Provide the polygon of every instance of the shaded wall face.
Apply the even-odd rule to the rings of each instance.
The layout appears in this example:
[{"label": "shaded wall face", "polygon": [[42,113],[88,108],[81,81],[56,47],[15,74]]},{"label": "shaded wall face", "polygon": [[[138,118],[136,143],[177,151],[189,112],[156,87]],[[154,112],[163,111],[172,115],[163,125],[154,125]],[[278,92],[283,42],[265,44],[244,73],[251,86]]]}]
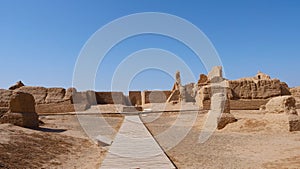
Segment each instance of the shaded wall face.
[{"label": "shaded wall face", "polygon": [[133,106],[138,105],[142,105],[142,98],[141,93],[142,95],[141,91],[129,91],[129,96],[130,104]]},{"label": "shaded wall face", "polygon": [[194,87],[194,83],[189,83],[191,84],[188,84],[184,86],[185,90],[186,102],[195,102],[195,94]]},{"label": "shaded wall face", "polygon": [[96,96],[97,104],[125,104],[125,97],[122,92],[95,92]]},{"label": "shaded wall face", "polygon": [[173,92],[169,91],[144,91],[145,99],[145,103],[165,103],[171,94]]}]

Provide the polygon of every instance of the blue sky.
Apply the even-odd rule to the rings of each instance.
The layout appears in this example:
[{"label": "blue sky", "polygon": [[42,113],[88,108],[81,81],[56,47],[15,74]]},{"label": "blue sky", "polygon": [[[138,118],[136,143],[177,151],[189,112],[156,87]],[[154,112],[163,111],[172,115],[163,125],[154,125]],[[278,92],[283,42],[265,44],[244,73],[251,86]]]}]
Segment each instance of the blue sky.
[{"label": "blue sky", "polygon": [[[70,87],[72,83],[73,72],[77,58],[83,46],[93,33],[106,24],[120,17],[141,12],[157,12],[168,13],[183,18],[192,23],[205,33],[215,47],[222,61],[227,79],[235,79],[243,77],[254,76],[259,69],[274,78],[278,78],[292,86],[300,86],[300,65],[300,1],[294,0],[274,0],[270,1],[262,0],[241,1],[237,0],[218,1],[214,0],[192,0],[188,1],[170,0],[163,1],[159,0],[101,0],[97,1],[81,0],[76,1],[66,0],[0,0],[0,72],[1,76],[0,88],[6,88],[21,79],[25,84],[52,87]],[[99,67],[95,82],[95,90],[109,90],[111,86],[111,78],[118,65],[129,55],[139,50],[150,48],[159,48],[172,52],[185,61],[197,78],[200,73],[207,73],[202,64],[191,50],[183,44],[171,38],[155,35],[141,35],[124,40],[109,52]],[[138,74],[131,82],[129,86],[129,90],[160,89],[170,89],[173,84],[173,77],[166,73],[158,70],[146,70]],[[189,82],[183,76],[183,83]]]}]

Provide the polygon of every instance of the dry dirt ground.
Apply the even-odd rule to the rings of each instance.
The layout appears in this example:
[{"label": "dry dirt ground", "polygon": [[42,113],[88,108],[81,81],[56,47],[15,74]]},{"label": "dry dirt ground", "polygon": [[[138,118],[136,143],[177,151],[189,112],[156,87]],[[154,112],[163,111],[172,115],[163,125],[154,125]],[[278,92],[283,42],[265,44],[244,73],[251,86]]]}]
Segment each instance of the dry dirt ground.
[{"label": "dry dirt ground", "polygon": [[[228,125],[225,129],[217,131],[204,143],[199,143],[199,136],[206,117],[206,112],[189,112],[180,117],[178,112],[162,113],[140,115],[143,121],[172,161],[179,168],[255,168],[300,168],[300,132],[288,132],[286,124],[268,116],[257,111],[244,111],[232,111],[235,117],[239,119],[238,122]],[[176,137],[179,137],[188,129],[187,135],[176,145],[172,145],[176,141]],[[188,119],[195,119],[195,123],[188,122]],[[180,123],[176,123],[181,119],[187,119]],[[168,132],[171,127],[173,132]]]},{"label": "dry dirt ground", "polygon": [[[93,168],[99,168],[104,158],[107,148],[103,147],[97,145],[86,136],[77,120],[76,116],[72,115],[56,115],[52,116],[43,116],[39,118],[45,123],[39,130],[26,129],[8,124],[0,124],[0,168],[9,168],[13,169],[18,168],[84,168],[88,169]],[[122,116],[115,116],[113,117],[104,117],[111,126],[117,130],[121,125],[123,118]]]},{"label": "dry dirt ground", "polygon": [[[228,125],[225,129],[217,131],[204,143],[199,143],[199,136],[206,118],[207,112],[194,112],[190,111],[181,113],[176,112],[144,114],[139,116],[175,165],[179,168],[270,168],[300,168],[300,132],[288,132],[286,125],[282,119],[278,119],[265,115],[258,111],[232,111],[232,113],[239,121]],[[90,140],[82,129],[75,115],[54,115],[39,117],[45,124],[41,126],[41,130],[31,130],[7,124],[0,125],[0,168],[99,168],[108,148],[99,146]],[[124,118],[123,116],[117,114],[113,115],[111,114],[102,116],[115,130],[119,129]],[[112,109],[110,105],[100,107],[108,112],[116,111],[116,108]],[[169,105],[168,109],[172,109],[173,105]],[[187,107],[193,107],[193,105],[187,105]],[[113,138],[115,133],[111,133]],[[180,138],[183,133],[184,137]]]}]

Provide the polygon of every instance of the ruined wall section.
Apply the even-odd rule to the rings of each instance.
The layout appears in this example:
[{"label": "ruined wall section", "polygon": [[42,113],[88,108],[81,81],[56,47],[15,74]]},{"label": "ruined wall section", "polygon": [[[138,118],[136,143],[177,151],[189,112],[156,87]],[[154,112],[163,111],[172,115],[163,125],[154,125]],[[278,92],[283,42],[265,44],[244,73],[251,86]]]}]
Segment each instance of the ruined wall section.
[{"label": "ruined wall section", "polygon": [[296,108],[299,109],[300,109],[300,87],[294,87],[296,88],[291,88],[290,91],[292,95],[296,100]]},{"label": "ruined wall section", "polygon": [[[270,99],[274,97],[288,95],[292,95],[287,84],[277,79],[272,79],[267,75],[263,73],[259,72],[255,77],[238,79],[239,80],[226,80],[228,84],[227,92],[227,96],[231,101],[231,108],[236,110],[240,109],[244,109],[255,110],[260,108],[260,106],[265,105]],[[205,75],[201,75],[197,85],[198,89],[197,93],[196,102],[204,109],[209,109],[211,96],[211,83],[213,83],[213,80],[218,80],[218,79],[210,77],[213,73],[209,73],[211,74],[207,77]],[[214,70],[220,76],[222,75],[221,71]]]},{"label": "ruined wall section", "polygon": [[286,95],[290,95],[290,92],[286,92],[288,91],[288,86],[284,83],[280,82],[280,80],[276,79],[272,79],[274,80],[260,80],[256,82],[252,80],[233,80],[229,81],[229,87],[231,88],[233,97],[232,99],[236,100],[237,99],[268,99],[273,97]]},{"label": "ruined wall section", "polygon": [[96,96],[97,104],[126,104],[125,96],[124,96],[123,92],[96,92]]},{"label": "ruined wall section", "polygon": [[145,104],[150,103],[165,103],[170,96],[172,92],[173,91],[143,91],[143,92],[145,99]]},{"label": "ruined wall section", "polygon": [[142,98],[141,91],[129,91],[129,99],[132,106],[138,105],[142,105]]}]

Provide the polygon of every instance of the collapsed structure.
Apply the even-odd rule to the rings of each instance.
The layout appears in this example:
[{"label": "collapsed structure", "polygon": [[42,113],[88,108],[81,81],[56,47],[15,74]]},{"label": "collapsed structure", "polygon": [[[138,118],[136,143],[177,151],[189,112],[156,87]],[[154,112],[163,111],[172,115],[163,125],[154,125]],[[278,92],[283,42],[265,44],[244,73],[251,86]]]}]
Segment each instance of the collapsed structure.
[{"label": "collapsed structure", "polygon": [[[289,95],[291,94],[287,85],[287,84],[277,79],[272,79],[268,76],[260,72],[254,77],[250,78],[244,78],[236,80],[225,80],[227,84],[227,95],[230,100],[231,104],[231,109],[236,110],[242,109],[251,110],[259,110],[260,106],[266,104],[270,98],[278,96]],[[211,88],[210,84],[212,83],[212,79],[202,74],[199,79],[197,87],[198,92],[196,98],[197,102],[201,105],[203,109],[209,109],[209,104],[211,96]]]}]

